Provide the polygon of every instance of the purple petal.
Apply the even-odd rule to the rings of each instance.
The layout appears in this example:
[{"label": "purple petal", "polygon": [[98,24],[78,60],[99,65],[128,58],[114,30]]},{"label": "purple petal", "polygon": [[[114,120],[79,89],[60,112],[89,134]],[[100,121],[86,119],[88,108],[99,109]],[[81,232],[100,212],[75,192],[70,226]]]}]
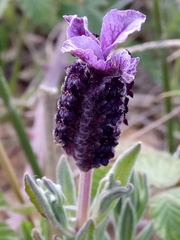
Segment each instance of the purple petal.
[{"label": "purple petal", "polygon": [[65,53],[69,53],[80,58],[82,60],[87,63],[94,68],[104,70],[106,64],[103,58],[102,52],[99,45],[94,41],[93,41],[91,37],[87,37],[83,35],[84,36],[74,37],[64,42],[63,46],[61,50]]},{"label": "purple petal", "polygon": [[114,52],[110,59],[107,62],[106,66],[106,70],[115,70],[119,72],[123,80],[127,83],[129,83],[133,81],[135,77],[136,73],[136,68],[139,62],[139,58],[133,58],[127,50],[123,49],[124,50],[121,50]]},{"label": "purple petal", "polygon": [[101,31],[100,40],[103,53],[104,57],[106,58],[110,52],[112,50],[119,44],[125,41],[129,34],[130,34],[136,31],[140,31],[141,26],[145,21],[146,17],[142,13],[133,10],[119,11],[115,9],[107,13],[103,19],[103,22]]},{"label": "purple petal", "polygon": [[67,38],[69,39],[73,37],[76,37],[84,35],[87,36],[91,37],[96,43],[100,44],[98,40],[88,29],[88,21],[87,17],[84,17],[80,18],[76,16],[78,15],[68,15],[70,16],[65,15],[64,18],[69,24],[68,28],[67,29]]}]

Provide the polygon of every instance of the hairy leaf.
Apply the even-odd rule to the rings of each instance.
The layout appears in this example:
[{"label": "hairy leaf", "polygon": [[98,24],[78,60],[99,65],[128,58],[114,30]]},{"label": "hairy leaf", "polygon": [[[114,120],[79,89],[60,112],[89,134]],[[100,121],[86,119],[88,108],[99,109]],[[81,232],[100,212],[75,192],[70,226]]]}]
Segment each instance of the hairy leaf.
[{"label": "hairy leaf", "polygon": [[143,228],[143,229],[138,235],[135,239],[136,240],[149,240],[152,234],[153,230],[153,225],[151,221],[147,226]]},{"label": "hairy leaf", "polygon": [[141,143],[137,143],[126,151],[121,155],[118,158],[115,162],[110,170],[107,175],[109,175],[112,171],[114,174],[115,180],[117,180],[121,181],[121,185],[124,186],[126,186],[128,182],[132,172],[132,169],[135,163],[137,157],[140,151],[141,145]]},{"label": "hairy leaf", "polygon": [[179,240],[180,238],[180,200],[179,202],[180,196],[180,189],[178,186],[177,188],[173,188],[164,192],[158,194],[153,197],[150,206],[150,211],[152,219],[154,223],[154,226],[158,235],[163,239],[174,240]]},{"label": "hairy leaf", "polygon": [[75,240],[94,240],[95,222],[94,224],[94,221],[91,219],[89,219],[80,229],[77,234],[75,238]]},{"label": "hairy leaf", "polygon": [[68,161],[64,155],[61,157],[57,166],[56,174],[57,176],[57,183],[59,183],[61,185],[62,189],[63,192],[66,197],[66,200],[65,205],[74,205],[76,204],[76,200],[75,183],[74,181],[72,172],[68,163]]},{"label": "hairy leaf", "polygon": [[133,240],[135,225],[135,220],[136,222],[135,215],[135,209],[134,209],[130,199],[128,197],[124,202],[122,208],[121,213],[119,217],[118,223],[116,227],[116,239],[123,240]]}]

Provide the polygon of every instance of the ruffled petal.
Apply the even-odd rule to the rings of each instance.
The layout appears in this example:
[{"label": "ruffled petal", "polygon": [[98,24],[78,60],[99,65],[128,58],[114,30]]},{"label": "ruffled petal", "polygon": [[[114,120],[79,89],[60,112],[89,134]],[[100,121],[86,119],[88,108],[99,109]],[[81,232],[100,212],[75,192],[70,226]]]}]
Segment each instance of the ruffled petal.
[{"label": "ruffled petal", "polygon": [[68,28],[67,29],[67,38],[69,39],[73,37],[76,37],[84,35],[87,36],[91,37],[96,43],[100,44],[98,39],[88,30],[88,21],[87,17],[84,17],[80,18],[76,16],[78,15],[68,15],[70,16],[65,15],[64,18],[69,24]]},{"label": "ruffled petal", "polygon": [[120,50],[113,53],[111,57],[107,62],[106,65],[106,70],[109,71],[116,71],[120,74],[122,78],[126,83],[130,83],[134,80],[136,73],[136,68],[140,60],[139,58],[133,58],[129,52],[127,50],[123,49],[124,50]]},{"label": "ruffled petal", "polygon": [[65,53],[69,53],[73,55],[78,57],[85,62],[96,69],[99,69],[104,70],[106,65],[106,64],[103,58],[102,52],[99,45],[90,38],[83,35],[84,36],[74,37],[65,41],[63,45],[61,50]]},{"label": "ruffled petal", "polygon": [[119,44],[125,41],[129,34],[130,34],[136,31],[140,31],[141,26],[145,21],[146,17],[142,13],[133,10],[119,11],[115,9],[107,13],[103,19],[102,29],[101,30],[100,39],[102,50],[105,59],[107,57],[111,50],[112,50]]}]

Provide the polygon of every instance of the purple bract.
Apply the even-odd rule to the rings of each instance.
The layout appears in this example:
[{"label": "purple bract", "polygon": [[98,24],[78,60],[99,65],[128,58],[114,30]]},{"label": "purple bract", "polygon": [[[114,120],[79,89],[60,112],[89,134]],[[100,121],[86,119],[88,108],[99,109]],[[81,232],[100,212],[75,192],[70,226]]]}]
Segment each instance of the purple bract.
[{"label": "purple bract", "polygon": [[66,68],[66,77],[58,103],[58,109],[56,115],[56,127],[54,133],[55,141],[62,145],[68,155],[73,156],[78,167],[83,171],[87,171],[92,168],[96,168],[102,165],[106,166],[111,158],[114,156],[114,147],[118,144],[118,140],[121,132],[120,125],[123,121],[127,125],[126,114],[128,111],[128,96],[133,97],[131,90],[136,72],[136,68],[140,58],[133,58],[127,50],[123,49],[112,52],[112,50],[116,48],[118,44],[124,42],[129,34],[140,30],[141,25],[145,20],[145,16],[139,12],[131,10],[124,11],[112,10],[104,17],[100,36],[100,40],[88,30],[87,17],[79,18],[75,15],[71,16],[64,16],[69,25],[67,31],[67,35],[68,39],[63,43],[62,51],[78,57],[74,64]]},{"label": "purple bract", "polygon": [[115,70],[121,72],[123,79],[127,82],[131,82],[134,78],[136,71],[136,67],[139,62],[139,58],[131,58],[127,50],[123,49],[116,51],[110,56],[110,52],[117,47],[117,45],[124,42],[128,36],[130,34],[136,31],[139,31],[146,18],[142,13],[133,10],[121,11],[114,9],[107,13],[103,19],[102,27],[99,41],[88,29],[88,22],[87,17],[79,18],[75,15],[71,16],[66,16],[64,17],[69,24],[67,31],[67,36],[68,40],[63,43],[62,52],[71,54],[78,57],[95,69],[106,71]]}]

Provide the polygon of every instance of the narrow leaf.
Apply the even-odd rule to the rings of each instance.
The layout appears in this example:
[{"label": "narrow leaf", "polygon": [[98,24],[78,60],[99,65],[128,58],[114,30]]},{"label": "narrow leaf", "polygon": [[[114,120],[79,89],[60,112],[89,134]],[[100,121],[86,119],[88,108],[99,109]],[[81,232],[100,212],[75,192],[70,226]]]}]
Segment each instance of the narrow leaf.
[{"label": "narrow leaf", "polygon": [[147,226],[143,228],[143,229],[138,235],[135,239],[136,240],[149,240],[153,232],[153,225],[151,221]]},{"label": "narrow leaf", "polygon": [[108,173],[108,175],[113,172],[114,174],[115,180],[120,180],[122,186],[126,186],[128,182],[132,172],[132,169],[135,163],[137,157],[140,151],[141,145],[141,143],[139,142],[130,148],[120,156],[119,157],[115,162],[112,167]]},{"label": "narrow leaf", "polygon": [[25,184],[25,190],[29,197],[31,201],[34,205],[40,214],[44,217],[46,217],[40,204],[34,191],[33,185],[34,187],[35,185],[35,187],[39,193],[38,195],[43,195],[42,192],[41,194],[39,189],[38,191],[38,186],[33,181],[30,177],[29,175],[25,174],[24,178]]},{"label": "narrow leaf", "polygon": [[32,224],[28,221],[23,221],[21,225],[22,232],[24,237],[24,239],[28,240],[32,240],[31,234],[32,228]]},{"label": "narrow leaf", "polygon": [[85,223],[84,223],[82,227],[79,230],[75,238],[75,240],[94,240],[95,238],[94,239],[95,224],[93,220],[94,219],[90,219]]},{"label": "narrow leaf", "polygon": [[105,191],[100,194],[99,199],[97,203],[98,204],[97,208],[94,208],[95,212],[94,210],[93,216],[96,220],[97,223],[99,223],[104,220],[111,211],[116,205],[119,199],[125,194],[132,192],[133,188],[134,187],[130,184],[126,187],[115,187],[111,189],[109,189]]},{"label": "narrow leaf", "polygon": [[121,212],[119,219],[118,224],[116,228],[116,239],[121,240],[133,240],[134,233],[135,227],[135,211],[131,202],[129,198],[124,201]]},{"label": "narrow leaf", "polygon": [[44,240],[44,239],[41,235],[38,230],[34,228],[32,231],[32,236],[34,240]]},{"label": "narrow leaf", "polygon": [[96,225],[95,232],[95,239],[97,240],[102,239],[106,239],[105,234],[107,227],[108,222],[108,218],[107,218],[99,224]]},{"label": "narrow leaf", "polygon": [[[34,204],[38,211],[45,217],[46,217],[51,224],[66,236],[71,237],[74,232],[69,229],[65,228],[66,227],[61,225],[61,224],[56,217],[57,217],[57,215],[61,214],[60,209],[58,213],[57,209],[57,205],[53,205],[54,203],[54,201],[50,202],[48,200],[46,197],[45,192],[44,190],[40,188],[28,174],[25,174],[25,178],[24,176],[25,182],[25,189],[30,198],[30,199]],[[56,212],[53,212],[53,210],[55,207]]]},{"label": "narrow leaf", "polygon": [[62,189],[63,192],[66,197],[66,200],[65,205],[75,205],[76,203],[76,198],[75,185],[72,172],[68,163],[68,161],[64,154],[62,155],[58,163],[56,172],[57,182],[58,183],[61,185]]}]

